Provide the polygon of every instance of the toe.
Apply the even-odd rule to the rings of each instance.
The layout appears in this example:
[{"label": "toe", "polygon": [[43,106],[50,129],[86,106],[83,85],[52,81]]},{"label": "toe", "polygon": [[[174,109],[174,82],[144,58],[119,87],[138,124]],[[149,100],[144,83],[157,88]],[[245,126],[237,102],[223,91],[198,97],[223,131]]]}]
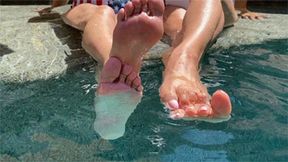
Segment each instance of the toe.
[{"label": "toe", "polygon": [[125,6],[124,8],[125,10],[125,14],[126,18],[127,18],[131,17],[133,13],[134,7],[132,3],[132,2],[129,1]]},{"label": "toe", "polygon": [[105,64],[101,72],[100,81],[100,82],[105,83],[113,82],[119,77],[121,69],[122,64],[120,60],[119,59],[115,57],[111,57]]},{"label": "toe", "polygon": [[212,111],[212,109],[210,105],[204,104],[202,105],[200,105],[197,112],[198,116],[202,117],[206,117],[210,115],[211,115]]},{"label": "toe", "polygon": [[139,92],[142,92],[144,88],[143,87],[141,84],[140,86],[138,86],[136,90]]},{"label": "toe", "polygon": [[167,102],[167,108],[169,108],[171,110],[175,110],[179,108],[179,104],[177,100],[173,99]]},{"label": "toe", "polygon": [[162,16],[164,12],[164,7],[165,9],[164,4],[164,2],[163,1],[155,0],[149,0],[148,4],[149,8],[149,9],[151,16]]},{"label": "toe", "polygon": [[178,110],[171,111],[169,116],[171,117],[169,118],[176,119],[182,119],[185,115],[185,111],[182,109],[176,109]]},{"label": "toe", "polygon": [[164,82],[161,86],[159,90],[160,98],[163,103],[168,109],[173,110],[178,109],[179,107],[178,98],[174,89],[171,88],[169,82],[167,85],[167,82]]},{"label": "toe", "polygon": [[134,7],[134,11],[133,14],[135,15],[140,13],[141,11],[141,4],[140,0],[132,0],[132,3]]},{"label": "toe", "polygon": [[127,76],[131,73],[133,69],[132,66],[125,64],[124,63],[121,73]]},{"label": "toe", "polygon": [[176,88],[176,93],[178,97],[178,102],[179,100],[180,107],[184,108],[187,107],[196,103],[198,99],[196,94],[194,91],[193,93],[193,89],[185,86],[178,86],[177,90]]},{"label": "toe", "polygon": [[141,86],[141,80],[139,76],[138,76],[133,80],[132,85],[132,87],[136,89],[140,86]]},{"label": "toe", "polygon": [[185,109],[185,116],[188,117],[197,117],[198,115],[197,116],[198,112],[198,111],[197,107],[193,106],[195,105],[192,105],[185,107],[184,111]]},{"label": "toe", "polygon": [[216,117],[219,116],[227,116],[231,113],[232,107],[230,100],[230,99],[227,93],[221,90],[217,90],[213,95],[211,101],[211,105],[213,110],[213,114],[212,115]]},{"label": "toe", "polygon": [[120,76],[120,82],[125,83],[126,82],[129,75],[132,71],[132,67],[130,65],[124,64],[122,67],[121,73]]},{"label": "toe", "polygon": [[122,9],[120,9],[117,15],[117,20],[118,22],[126,20],[125,19],[125,11],[123,7]]},{"label": "toe", "polygon": [[127,85],[132,86],[132,84],[134,80],[137,76],[138,75],[134,72],[132,72],[127,76],[126,83]]}]

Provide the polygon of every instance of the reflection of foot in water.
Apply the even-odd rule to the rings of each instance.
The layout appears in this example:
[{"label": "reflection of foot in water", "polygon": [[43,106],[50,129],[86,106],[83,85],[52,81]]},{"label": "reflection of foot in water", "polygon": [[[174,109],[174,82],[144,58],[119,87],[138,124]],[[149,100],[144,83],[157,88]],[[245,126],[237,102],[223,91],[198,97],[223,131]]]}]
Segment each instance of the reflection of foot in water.
[{"label": "reflection of foot in water", "polygon": [[100,82],[95,102],[96,116],[94,127],[97,132],[104,138],[109,139],[114,139],[123,135],[125,130],[125,124],[129,116],[134,110],[141,99],[142,89],[141,81],[139,75],[143,55],[162,37],[163,31],[163,26],[162,15],[164,11],[164,2],[157,0],[140,1],[138,0],[133,0],[126,4],[125,8],[120,10],[118,14],[118,20],[113,35],[113,42],[109,60],[105,64],[101,73]]}]

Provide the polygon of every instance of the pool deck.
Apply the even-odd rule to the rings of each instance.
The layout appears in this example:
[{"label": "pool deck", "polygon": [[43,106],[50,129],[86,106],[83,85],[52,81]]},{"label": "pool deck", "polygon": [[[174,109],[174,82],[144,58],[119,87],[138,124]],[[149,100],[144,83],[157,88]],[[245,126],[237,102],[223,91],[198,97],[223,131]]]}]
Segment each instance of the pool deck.
[{"label": "pool deck", "polygon": [[[59,7],[55,13],[45,17],[41,17],[33,10],[42,6],[0,6],[0,64],[0,82],[11,82],[18,83],[37,80],[44,80],[53,77],[57,77],[64,74],[68,71],[82,69],[89,66],[98,64],[92,60],[81,47],[81,34],[76,30],[64,24],[59,15],[69,8],[69,6]],[[260,43],[267,40],[276,39],[287,39],[288,35],[288,14],[268,14],[269,18],[261,21],[239,20],[235,26],[225,30],[213,46],[208,50],[217,51],[218,48],[224,49],[228,49],[232,46],[237,46],[245,44],[251,44]],[[168,44],[161,41],[154,48],[150,50],[146,60],[159,59],[163,51],[169,47]],[[148,63],[149,61],[144,62]]]}]

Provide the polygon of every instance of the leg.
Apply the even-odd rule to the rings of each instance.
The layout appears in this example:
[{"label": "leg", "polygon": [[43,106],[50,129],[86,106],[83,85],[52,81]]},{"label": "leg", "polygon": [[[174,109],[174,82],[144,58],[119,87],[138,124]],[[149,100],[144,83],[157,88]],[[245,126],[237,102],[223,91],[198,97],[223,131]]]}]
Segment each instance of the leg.
[{"label": "leg", "polygon": [[[109,55],[111,57],[103,68],[101,78],[100,85],[98,93],[104,95],[122,91],[130,90],[130,86],[134,88],[141,93],[142,89],[141,80],[140,81],[139,73],[142,61],[143,56],[155,43],[159,41],[163,34],[163,24],[162,17],[164,10],[164,2],[157,0],[133,0],[130,2],[128,2],[124,8],[120,10],[117,16],[117,23],[114,30],[113,35],[113,39],[112,48]],[[111,66],[120,60],[124,66],[118,68],[118,75],[111,76],[109,71],[116,66]]]},{"label": "leg", "polygon": [[210,97],[205,86],[201,83],[198,68],[200,59],[208,43],[213,39],[221,32],[224,25],[224,15],[220,0],[208,0],[204,1],[198,0],[191,0],[184,17],[183,16],[183,10],[174,8],[170,9],[169,13],[169,5],[165,12],[165,25],[176,20],[172,19],[182,19],[183,21],[180,31],[179,29],[167,31],[172,37],[176,34],[170,51],[170,55],[165,63],[164,79],[160,89],[160,95],[161,99],[171,110],[171,117],[175,118],[192,117],[211,117],[215,118],[229,115],[231,111],[231,105],[229,97],[224,91],[218,91],[214,93],[210,101]]},{"label": "leg", "polygon": [[[110,57],[104,65],[101,76],[100,85],[95,100],[96,120],[95,118],[94,129],[100,134],[102,138],[109,139],[115,139],[121,137],[125,131],[125,125],[129,117],[134,110],[141,99],[142,88],[139,73],[143,55],[160,39],[163,33],[163,26],[162,15],[164,11],[164,3],[158,0],[131,0],[133,1],[126,4],[125,8],[120,10],[117,17],[117,23],[114,30],[112,48],[109,55]],[[111,71],[117,71],[116,75],[111,75]]]},{"label": "leg", "polygon": [[108,6],[99,6],[91,4],[86,3],[75,7],[63,15],[63,20],[69,25],[84,32],[83,35],[82,44],[83,48],[95,59],[102,65],[107,62],[111,50],[112,44],[112,34],[116,24],[117,20],[113,10]]},{"label": "leg", "polygon": [[225,22],[224,27],[228,27],[234,25],[234,24],[238,19],[237,13],[235,9],[234,4],[232,0],[221,0],[224,14],[225,18]]}]

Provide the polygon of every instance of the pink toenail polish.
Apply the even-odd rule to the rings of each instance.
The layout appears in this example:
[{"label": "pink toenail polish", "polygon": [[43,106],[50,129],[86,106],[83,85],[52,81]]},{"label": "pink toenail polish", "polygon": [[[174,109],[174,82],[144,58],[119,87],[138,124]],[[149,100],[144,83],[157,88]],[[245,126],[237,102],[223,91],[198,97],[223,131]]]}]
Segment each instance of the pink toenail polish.
[{"label": "pink toenail polish", "polygon": [[208,115],[212,112],[210,112],[210,107],[208,105],[204,105],[200,107],[199,112],[206,113],[204,114]]},{"label": "pink toenail polish", "polygon": [[185,115],[185,111],[181,109],[177,109],[179,110],[172,111],[169,116],[170,116],[170,118],[175,120],[183,118]]},{"label": "pink toenail polish", "polygon": [[168,103],[168,108],[173,109],[178,109],[179,108],[179,104],[178,104],[177,100],[170,100]]},{"label": "pink toenail polish", "polygon": [[209,107],[206,105],[204,105],[200,107],[200,110],[204,111],[208,111]]}]

